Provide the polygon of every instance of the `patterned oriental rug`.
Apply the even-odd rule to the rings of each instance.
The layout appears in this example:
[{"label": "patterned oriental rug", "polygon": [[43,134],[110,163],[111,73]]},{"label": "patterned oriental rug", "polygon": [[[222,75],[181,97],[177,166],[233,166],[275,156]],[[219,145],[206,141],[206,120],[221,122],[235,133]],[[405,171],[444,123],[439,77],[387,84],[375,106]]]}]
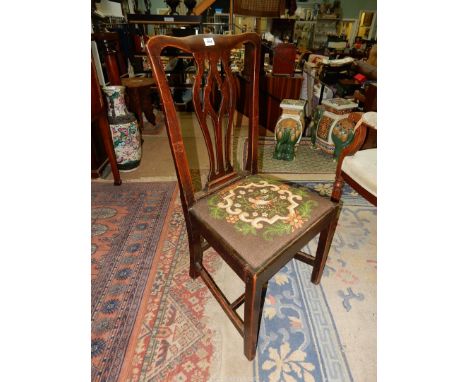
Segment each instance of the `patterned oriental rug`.
[{"label": "patterned oriental rug", "polygon": [[[316,148],[313,148],[310,139],[306,137],[302,138],[297,147],[296,156],[293,161],[287,161],[274,159],[273,156],[276,144],[274,137],[259,137],[258,146],[258,165],[259,173],[278,174],[335,174],[336,168],[336,163],[331,155],[327,154]],[[246,138],[243,148],[243,163],[245,164],[247,157],[248,142]]]},{"label": "patterned oriental rug", "polygon": [[[202,281],[191,279],[188,274],[189,256],[183,214],[177,198],[169,208],[168,222],[162,234],[145,293],[120,373],[119,381],[150,381],[237,382],[350,381],[376,381],[376,209],[346,186],[344,192],[344,204],[327,265],[321,285],[315,286],[310,282],[311,266],[293,260],[277,273],[269,282],[261,325],[256,359],[250,363],[244,356],[241,337]],[[242,293],[242,283],[214,251],[206,251],[203,263],[231,301]],[[332,184],[329,180],[302,183],[329,198]],[[315,239],[304,250],[314,253],[317,243]]]},{"label": "patterned oriental rug", "polygon": [[92,381],[116,381],[120,372],[125,353],[134,325],[151,269],[155,266],[154,258],[168,210],[177,196],[175,181],[165,183],[125,183],[118,187],[108,183],[92,183],[92,254],[91,258],[92,274],[92,331],[91,335]]}]

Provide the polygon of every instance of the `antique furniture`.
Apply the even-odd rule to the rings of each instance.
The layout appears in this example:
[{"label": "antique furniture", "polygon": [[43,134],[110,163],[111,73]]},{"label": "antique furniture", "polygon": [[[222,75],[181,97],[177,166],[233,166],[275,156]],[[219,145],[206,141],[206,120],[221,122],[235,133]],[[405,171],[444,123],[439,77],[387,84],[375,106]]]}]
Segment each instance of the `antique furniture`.
[{"label": "antique furniture", "polygon": [[234,14],[239,15],[246,15],[260,17],[279,17],[285,13],[285,0],[237,0],[233,1],[232,8]]},{"label": "antique furniture", "polygon": [[[211,35],[202,35],[179,38],[170,36],[154,36],[148,41],[147,50],[165,111],[166,126],[179,184],[181,201],[184,213],[190,250],[190,276],[195,279],[200,276],[244,339],[244,354],[250,361],[255,357],[261,314],[268,280],[294,257],[313,266],[312,283],[319,283],[323,272],[339,213],[339,205],[306,188],[257,175],[258,105],[260,38],[253,32],[233,36]],[[180,125],[161,60],[161,52],[168,45],[194,55],[197,70],[193,86],[193,100],[195,113],[206,143],[210,166],[207,184],[201,192],[195,194]],[[245,171],[235,172],[232,162],[232,136],[236,91],[235,78],[229,66],[230,51],[242,43],[251,45],[253,69],[249,73],[249,88],[252,93],[250,111],[248,139],[248,153]],[[245,293],[233,302],[229,302],[202,264],[203,252],[210,247],[214,248],[245,284]],[[299,251],[320,232],[318,247],[315,257]],[[212,107],[213,93],[221,93],[220,109]],[[244,320],[235,311],[244,303]]]},{"label": "antique furniture", "polygon": [[91,162],[92,170],[91,174],[92,178],[96,178],[100,176],[104,167],[108,160],[110,163],[115,185],[120,185],[121,181],[120,174],[117,165],[116,158],[113,146],[111,134],[107,118],[107,112],[105,103],[101,91],[95,67],[93,61],[91,63]]},{"label": "antique furniture", "polygon": [[292,76],[294,74],[295,68],[296,49],[295,44],[289,44],[281,43],[276,46],[272,51],[273,56],[272,61],[272,75],[288,75]]},{"label": "antique furniture", "polygon": [[303,78],[301,74],[296,74],[292,76],[278,76],[270,74],[267,74],[260,76],[260,106],[260,124],[270,131],[274,131],[278,119],[281,113],[280,104],[282,100],[286,98],[293,99],[298,99],[300,95]]},{"label": "antique furniture", "polygon": [[144,127],[143,113],[148,121],[152,124],[156,126],[156,119],[153,110],[153,106],[151,100],[151,87],[155,86],[153,78],[147,77],[134,77],[130,78],[121,78],[122,85],[126,87],[129,100],[129,110],[135,113],[139,123],[140,129],[141,131]]},{"label": "antique furniture", "polygon": [[278,38],[282,41],[292,43],[293,41],[294,33],[295,19],[291,18],[273,18],[271,21],[270,31],[272,35]]},{"label": "antique furniture", "polygon": [[[354,129],[354,136],[350,143],[343,148],[338,158],[335,181],[333,187],[331,199],[338,202],[341,197],[344,182],[348,183],[349,185],[372,204],[377,206],[377,147],[373,148],[361,150],[369,129],[377,130],[377,112],[366,112],[358,121]],[[352,113],[353,115],[362,113]]]},{"label": "antique furniture", "polygon": [[346,118],[350,112],[359,105],[351,100],[340,98],[334,98],[323,101],[322,105],[323,109],[323,112],[317,126],[316,131],[311,133],[316,135],[315,143],[324,153],[333,154],[335,150],[335,144],[332,138],[333,129],[339,121]]},{"label": "antique furniture", "polygon": [[[372,111],[377,112],[377,83],[368,83],[364,88],[364,94],[358,91],[354,92],[354,98],[358,101],[364,112]],[[377,146],[377,131],[374,129],[368,129],[366,138],[361,149],[372,148]]]},{"label": "antique furniture", "polygon": [[275,131],[276,147],[272,158],[276,159],[292,161],[295,157],[295,152],[297,145],[301,139],[304,128],[304,107],[307,102],[303,100],[285,99],[279,104],[283,111],[276,125]]},{"label": "antique furniture", "polygon": [[114,32],[98,32],[96,33],[92,33],[91,37],[92,41],[96,41],[99,47],[100,53],[103,57],[104,63],[106,68],[107,80],[111,85],[120,85],[120,76],[127,72],[126,60],[122,51],[118,33]]}]

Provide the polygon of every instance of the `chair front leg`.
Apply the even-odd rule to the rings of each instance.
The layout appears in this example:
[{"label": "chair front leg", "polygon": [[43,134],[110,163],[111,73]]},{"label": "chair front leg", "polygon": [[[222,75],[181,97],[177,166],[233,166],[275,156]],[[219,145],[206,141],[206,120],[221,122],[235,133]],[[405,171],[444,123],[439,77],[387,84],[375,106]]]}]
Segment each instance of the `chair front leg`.
[{"label": "chair front leg", "polygon": [[339,202],[341,198],[343,190],[344,182],[344,181],[340,173],[336,178],[334,182],[333,188],[331,196],[331,200],[335,202]]},{"label": "chair front leg", "polygon": [[203,252],[201,242],[202,244],[202,238],[199,232],[196,228],[194,224],[192,224],[192,229],[188,230],[188,234],[190,257],[190,263],[189,274],[192,279],[196,279],[200,274],[200,270],[202,265]]},{"label": "chair front leg", "polygon": [[341,210],[341,203],[336,209],[335,216],[331,220],[328,226],[321,232],[319,237],[319,241],[316,253],[315,264],[313,268],[311,280],[313,284],[320,284],[321,279],[328,256],[330,248],[334,235],[340,214]]},{"label": "chair front leg", "polygon": [[258,336],[261,319],[263,303],[265,296],[267,283],[263,285],[257,281],[257,275],[248,275],[246,283],[244,315],[244,354],[249,361],[253,360],[255,356],[258,339]]}]

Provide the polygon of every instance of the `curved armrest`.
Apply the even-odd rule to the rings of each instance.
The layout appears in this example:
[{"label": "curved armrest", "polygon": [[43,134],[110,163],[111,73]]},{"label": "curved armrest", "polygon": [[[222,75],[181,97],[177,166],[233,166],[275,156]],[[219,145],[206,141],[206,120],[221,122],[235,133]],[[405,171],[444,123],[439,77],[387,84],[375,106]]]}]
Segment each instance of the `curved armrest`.
[{"label": "curved armrest", "polygon": [[351,113],[347,118],[355,121],[358,114],[360,114],[360,118],[354,131],[354,137],[348,145],[343,148],[337,160],[336,175],[337,177],[341,172],[342,162],[346,156],[351,156],[355,154],[363,145],[367,134],[367,130],[369,127],[364,121],[363,114],[361,113]]}]

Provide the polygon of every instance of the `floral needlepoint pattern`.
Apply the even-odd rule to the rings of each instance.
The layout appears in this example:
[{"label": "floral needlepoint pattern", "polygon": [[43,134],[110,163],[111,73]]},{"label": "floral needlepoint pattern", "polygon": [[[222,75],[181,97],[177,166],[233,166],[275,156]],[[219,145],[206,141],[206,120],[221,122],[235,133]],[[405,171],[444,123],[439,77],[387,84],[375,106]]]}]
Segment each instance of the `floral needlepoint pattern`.
[{"label": "floral needlepoint pattern", "polygon": [[208,201],[210,215],[216,219],[223,220],[233,225],[236,230],[244,235],[260,235],[266,240],[271,240],[276,236],[289,234],[302,227],[309,218],[313,209],[317,206],[317,202],[307,197],[309,190],[280,183],[275,180],[251,177],[218,194],[212,195]]},{"label": "floral needlepoint pattern", "polygon": [[331,196],[333,185],[332,183],[320,183],[314,186],[314,190],[318,192],[321,196],[327,196],[327,197]]},{"label": "floral needlepoint pattern", "polygon": [[277,382],[281,381],[290,382],[302,381],[309,382],[315,382],[315,379],[312,374],[315,367],[312,363],[306,362],[305,363],[306,353],[299,349],[292,351],[288,342],[285,342],[280,346],[279,351],[275,348],[271,347],[269,349],[269,358],[262,365],[262,369],[270,372],[268,377],[270,382]]}]

